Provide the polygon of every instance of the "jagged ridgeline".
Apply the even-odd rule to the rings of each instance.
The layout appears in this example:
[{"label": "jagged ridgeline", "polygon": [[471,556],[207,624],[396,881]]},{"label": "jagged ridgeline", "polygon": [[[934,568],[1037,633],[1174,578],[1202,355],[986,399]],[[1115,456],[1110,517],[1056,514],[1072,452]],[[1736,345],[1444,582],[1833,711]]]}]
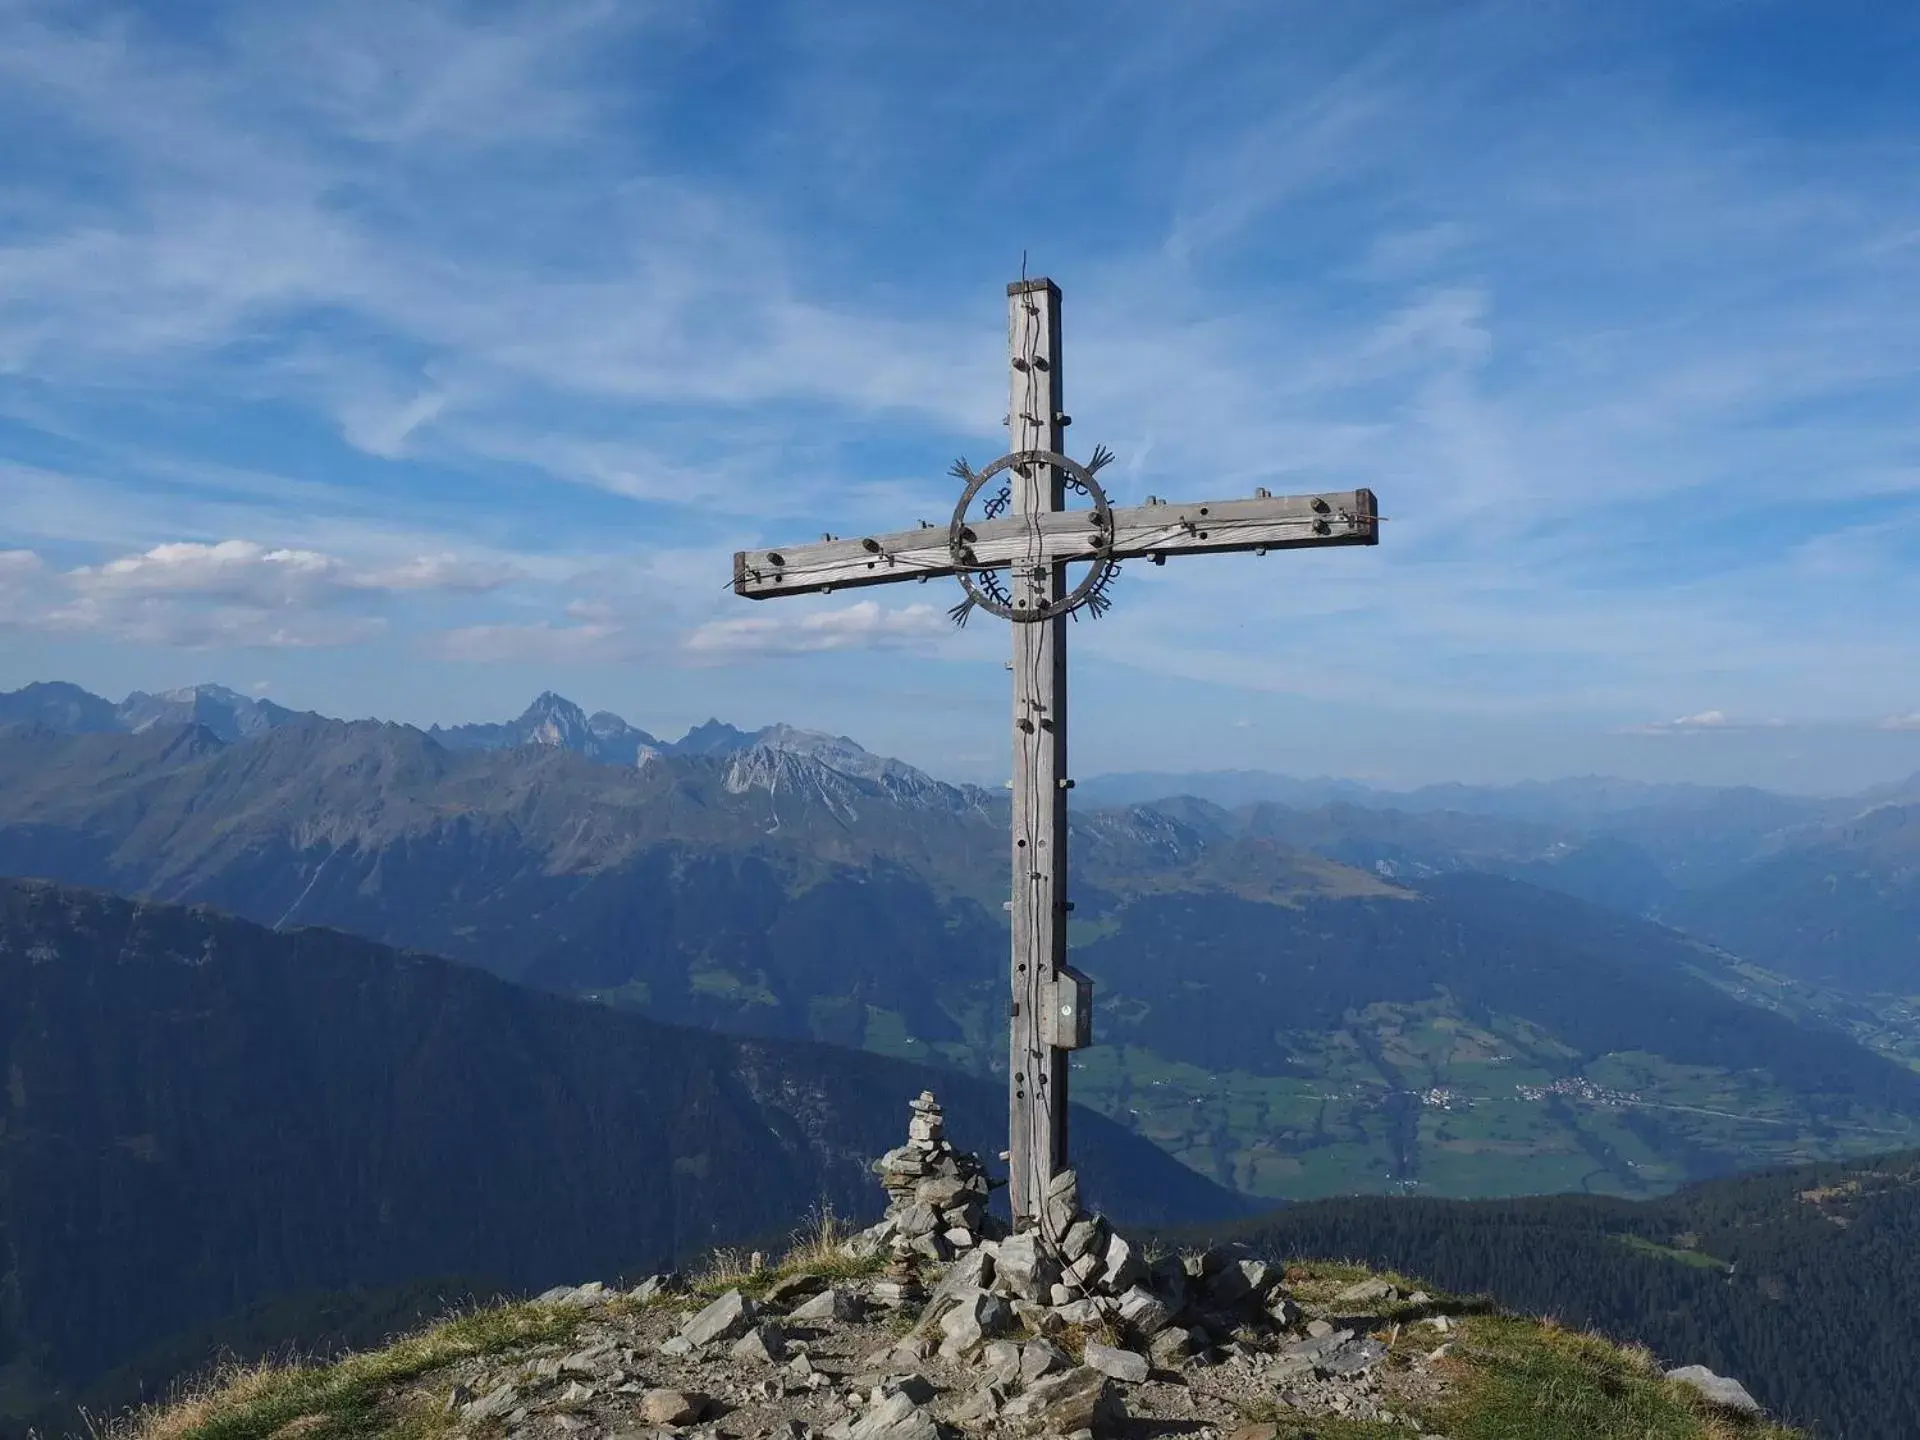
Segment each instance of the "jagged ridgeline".
[{"label": "jagged ridgeline", "polygon": [[1177,1434],[1245,1440],[1790,1440],[1737,1381],[1696,1364],[1663,1371],[1650,1353],[1496,1312],[1484,1302],[1432,1292],[1401,1276],[1330,1264],[1279,1266],[1240,1246],[1171,1251],[1141,1245],[1080,1206],[1075,1172],[1061,1172],[1039,1225],[1010,1236],[983,1208],[986,1166],[946,1138],[941,1104],[925,1091],[912,1104],[908,1140],[877,1163],[890,1203],[882,1222],[853,1235],[819,1225],[782,1259],[721,1254],[692,1277],[658,1272],[625,1291],[601,1281],[549,1289],[528,1303],[483,1308],[330,1365],[255,1367],[128,1418],[116,1428],[131,1440],[264,1440],[288,1435],[770,1437],[782,1440],[959,1440],[965,1436],[1083,1440]]},{"label": "jagged ridgeline", "polygon": [[[473,968],[316,929],[277,933],[209,911],[137,902],[35,882],[0,880],[0,1248],[0,1373],[15,1425],[176,1336],[271,1297],[359,1290],[450,1276],[482,1288],[537,1289],[559,1274],[635,1272],[688,1260],[720,1241],[781,1240],[810,1208],[825,1203],[855,1217],[880,1208],[869,1164],[896,1136],[899,1098],[938,1084],[954,1133],[988,1140],[1005,1133],[1005,1088],[881,1057],[808,1044],[722,1037],[512,986]],[[1074,1142],[1090,1192],[1113,1213],[1145,1220],[1238,1212],[1238,1199],[1098,1115],[1078,1111]]]}]

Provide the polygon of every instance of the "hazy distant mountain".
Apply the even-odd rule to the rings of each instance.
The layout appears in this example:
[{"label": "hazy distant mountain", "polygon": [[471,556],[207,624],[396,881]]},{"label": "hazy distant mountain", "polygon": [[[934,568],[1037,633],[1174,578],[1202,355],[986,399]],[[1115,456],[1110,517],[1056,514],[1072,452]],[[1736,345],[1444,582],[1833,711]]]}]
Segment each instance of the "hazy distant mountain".
[{"label": "hazy distant mountain", "polygon": [[123,729],[117,707],[103,698],[67,682],[35,682],[16,691],[0,693],[0,724],[35,724],[66,733],[86,733]]},{"label": "hazy distant mountain", "polygon": [[577,704],[551,691],[540,694],[516,720],[502,723],[473,723],[449,727],[431,726],[427,733],[450,749],[488,750],[526,746],[559,747],[604,763],[632,765],[660,744],[653,736],[605,710],[589,717]]},{"label": "hazy distant mountain", "polygon": [[[824,1200],[845,1216],[874,1218],[885,1201],[868,1165],[905,1136],[908,1100],[930,1085],[945,1101],[954,1138],[993,1157],[1005,1128],[1005,1086],[829,1047],[723,1038],[507,985],[472,968],[312,928],[279,934],[205,910],[159,906],[42,884],[0,879],[0,1251],[8,1258],[0,1325],[1,1421],[57,1387],[70,1390],[168,1337],[271,1296],[346,1290],[456,1274],[490,1286],[542,1288],[556,1277],[633,1275],[697,1259],[715,1243],[783,1242],[797,1217]],[[1137,1222],[1235,1214],[1237,1200],[1098,1114],[1073,1117],[1075,1160],[1096,1203]]]},{"label": "hazy distant mountain", "polygon": [[1075,805],[1088,808],[1149,803],[1175,797],[1193,797],[1227,809],[1263,802],[1273,802],[1306,809],[1342,802],[1367,803],[1379,793],[1361,782],[1328,778],[1304,779],[1257,769],[1207,772],[1128,772],[1101,774],[1076,779],[1072,800]]},{"label": "hazy distant mountain", "polygon": [[1668,907],[1676,922],[1784,974],[1857,995],[1920,996],[1920,805],[1880,805],[1845,823],[1829,827],[1711,887],[1676,898]]},{"label": "hazy distant mountain", "polygon": [[122,727],[136,733],[153,727],[191,724],[203,726],[223,741],[254,738],[304,715],[269,701],[247,697],[216,685],[200,685],[154,694],[134,691],[116,708]]},{"label": "hazy distant mountain", "polygon": [[64,733],[139,732],[156,726],[201,725],[224,741],[254,737],[304,714],[264,700],[251,698],[217,685],[199,685],[153,694],[135,690],[118,705],[65,682],[33,683],[17,691],[0,693],[0,724],[35,724]]},{"label": "hazy distant mountain", "polygon": [[[678,742],[662,741],[608,710],[588,715],[579,705],[553,691],[542,692],[516,720],[429,727],[426,733],[448,749],[483,751],[535,747],[565,750],[604,764],[633,765],[656,752],[717,757],[758,749],[805,755],[847,775],[920,789],[937,784],[928,775],[904,762],[872,754],[849,738],[777,724],[749,733],[713,718],[693,728]],[[0,692],[0,724],[37,724],[62,733],[140,732],[158,725],[198,724],[224,741],[255,738],[291,720],[313,715],[247,697],[216,685],[198,685],[154,695],[135,691],[118,705],[66,682],[36,682],[13,692]]]}]

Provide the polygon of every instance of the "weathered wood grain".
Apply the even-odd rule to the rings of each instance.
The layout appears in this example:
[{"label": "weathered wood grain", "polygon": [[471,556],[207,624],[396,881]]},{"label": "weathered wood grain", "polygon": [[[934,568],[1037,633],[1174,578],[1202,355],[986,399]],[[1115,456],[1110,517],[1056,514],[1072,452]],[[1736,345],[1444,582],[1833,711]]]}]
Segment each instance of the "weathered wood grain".
[{"label": "weathered wood grain", "polygon": [[[1068,1055],[1047,1042],[1041,1023],[1058,973],[1065,966],[1067,697],[1065,616],[1012,625],[1013,706],[1009,1195],[1016,1222],[1043,1217],[1048,1184],[1067,1161]],[[1010,396],[1008,417],[1012,451],[1060,451],[1063,439],[1060,292],[1050,281],[1037,280],[1009,287]],[[1057,517],[1064,503],[1063,477],[1053,466],[1034,466],[1011,474],[1012,525]],[[1033,557],[1011,571],[1008,586],[1015,603],[1033,609],[1063,597],[1066,567]]]},{"label": "weathered wood grain", "polygon": [[[1370,489],[1310,495],[1158,504],[1114,509],[1110,553],[1117,559],[1378,543],[1377,501]],[[734,587],[738,594],[753,599],[949,576],[956,573],[946,527],[937,527],[735,554]],[[1090,560],[1100,553],[1107,537],[1082,510],[1044,513],[1030,519],[1014,516],[973,524],[968,548],[976,565],[999,568],[1019,562],[1055,564]]]}]

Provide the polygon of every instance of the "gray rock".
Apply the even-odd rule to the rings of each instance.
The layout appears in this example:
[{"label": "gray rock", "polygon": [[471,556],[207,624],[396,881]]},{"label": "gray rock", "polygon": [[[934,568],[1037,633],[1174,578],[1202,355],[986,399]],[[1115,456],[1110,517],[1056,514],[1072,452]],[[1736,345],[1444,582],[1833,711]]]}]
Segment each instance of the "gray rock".
[{"label": "gray rock", "polygon": [[1222,1265],[1207,1275],[1202,1292],[1209,1305],[1222,1311],[1232,1311],[1254,1297],[1253,1280],[1238,1262],[1229,1262]]},{"label": "gray rock", "polygon": [[935,1420],[905,1393],[897,1393],[866,1409],[847,1432],[848,1440],[939,1440],[940,1428]]},{"label": "gray rock", "polygon": [[769,1322],[763,1322],[752,1327],[731,1346],[729,1354],[734,1359],[750,1363],[769,1364],[784,1360],[787,1352],[785,1337],[779,1326]]},{"label": "gray rock", "polygon": [[1014,1318],[1011,1308],[1001,1297],[982,1291],[976,1291],[960,1300],[939,1322],[943,1338],[938,1352],[946,1358],[967,1358],[988,1340],[1006,1334],[1013,1328]]},{"label": "gray rock", "polygon": [[752,1324],[757,1313],[757,1306],[737,1289],[733,1289],[711,1302],[683,1327],[681,1334],[694,1346],[737,1338]]},{"label": "gray rock", "polygon": [[1020,1377],[1023,1353],[1019,1345],[1009,1340],[999,1339],[986,1344],[980,1362],[980,1370],[985,1383],[1010,1389]]},{"label": "gray rock", "polygon": [[794,1322],[810,1324],[853,1323],[860,1319],[863,1307],[858,1295],[842,1287],[832,1287],[804,1302],[792,1311],[789,1318]]},{"label": "gray rock", "polygon": [[517,1406],[519,1397],[517,1388],[510,1383],[503,1383],[483,1397],[469,1401],[463,1406],[461,1412],[464,1418],[471,1420],[484,1420],[502,1417],[509,1413]]},{"label": "gray rock", "polygon": [[1315,1364],[1324,1356],[1334,1352],[1354,1339],[1354,1331],[1329,1327],[1320,1333],[1301,1340],[1289,1342],[1281,1347],[1278,1354],[1281,1359],[1301,1359],[1310,1365]]},{"label": "gray rock", "polygon": [[695,1348],[692,1341],[682,1334],[676,1334],[661,1342],[658,1348],[661,1355],[678,1357],[690,1354]]},{"label": "gray rock", "polygon": [[557,1398],[557,1403],[566,1406],[575,1406],[582,1405],[594,1398],[597,1393],[596,1387],[588,1385],[576,1380],[571,1382],[562,1390]]},{"label": "gray rock", "polygon": [[1143,1286],[1136,1285],[1119,1297],[1119,1318],[1140,1336],[1149,1338],[1167,1327],[1172,1318],[1168,1308],[1157,1296]]},{"label": "gray rock", "polygon": [[1046,1299],[1053,1278],[1051,1263],[1040,1247],[1037,1236],[1027,1233],[1006,1238],[998,1244],[994,1258],[995,1281],[994,1288],[1009,1295],[1030,1300]]},{"label": "gray rock", "polygon": [[1048,1199],[1046,1203],[1045,1216],[1045,1227],[1047,1235],[1063,1237],[1080,1216],[1077,1195],[1065,1195]]},{"label": "gray rock", "polygon": [[1759,1416],[1763,1409],[1738,1380],[1719,1375],[1701,1364],[1667,1370],[1666,1378],[1690,1387],[1711,1403],[1724,1409],[1749,1416]]},{"label": "gray rock", "polygon": [[913,1194],[917,1203],[926,1205],[937,1211],[942,1211],[962,1200],[970,1191],[965,1181],[954,1175],[934,1175],[922,1179],[916,1184]]},{"label": "gray rock", "polygon": [[939,1227],[939,1218],[933,1207],[917,1203],[901,1211],[896,1218],[896,1226],[899,1234],[912,1239],[931,1234]]},{"label": "gray rock", "polygon": [[996,1265],[995,1250],[982,1246],[963,1255],[951,1265],[934,1289],[914,1327],[914,1334],[933,1328],[962,1297],[986,1288],[994,1281]]},{"label": "gray rock", "polygon": [[657,1426],[680,1426],[694,1423],[706,1411],[709,1401],[704,1395],[667,1388],[657,1388],[648,1391],[642,1396],[637,1407],[639,1415],[646,1423]]},{"label": "gray rock", "polygon": [[1196,1352],[1188,1332],[1177,1327],[1171,1327],[1161,1331],[1152,1338],[1148,1350],[1149,1358],[1156,1367],[1170,1370],[1177,1369]]},{"label": "gray rock", "polygon": [[870,1387],[872,1394],[870,1398],[874,1403],[899,1395],[904,1395],[915,1404],[925,1404],[932,1400],[936,1392],[932,1382],[914,1370],[904,1373],[885,1376]]},{"label": "gray rock", "polygon": [[1089,1297],[1053,1309],[1051,1313],[1062,1323],[1068,1325],[1087,1325],[1097,1323],[1102,1317],[1104,1312],[1097,1302]]},{"label": "gray rock", "polygon": [[1063,1371],[1071,1367],[1071,1361],[1064,1351],[1045,1338],[1036,1338],[1021,1347],[1018,1378],[1022,1387],[1030,1386],[1033,1382],[1047,1375]]},{"label": "gray rock", "polygon": [[1287,1296],[1278,1296],[1270,1299],[1266,1309],[1269,1319],[1276,1325],[1282,1328],[1290,1328],[1299,1323],[1303,1313],[1298,1305]]},{"label": "gray rock", "polygon": [[1066,1261],[1072,1262],[1100,1246],[1104,1225],[1096,1218],[1091,1217],[1077,1221],[1067,1228],[1062,1239],[1061,1252]]},{"label": "gray rock", "polygon": [[1355,1374],[1372,1368],[1386,1358],[1388,1346],[1367,1336],[1352,1340],[1322,1358],[1316,1368],[1320,1373],[1338,1376]]},{"label": "gray rock", "polygon": [[628,1292],[629,1299],[644,1302],[680,1292],[685,1288],[684,1280],[678,1273],[666,1272],[648,1276]]},{"label": "gray rock", "polygon": [[1081,1430],[1102,1431],[1125,1419],[1125,1409],[1110,1377],[1090,1367],[1082,1366],[1040,1379],[1006,1405],[1001,1416],[1023,1433],[1054,1436],[1069,1435]]},{"label": "gray rock", "polygon": [[984,1384],[961,1400],[950,1412],[950,1418],[957,1424],[970,1428],[984,1424],[998,1417],[1006,1402],[1006,1389],[999,1384]]},{"label": "gray rock", "polygon": [[1115,1232],[1109,1239],[1105,1254],[1102,1281],[1105,1288],[1118,1295],[1146,1278],[1146,1270],[1135,1249],[1122,1237]]},{"label": "gray rock", "polygon": [[1086,1365],[1124,1383],[1138,1384],[1146,1382],[1150,1372],[1150,1366],[1146,1357],[1133,1351],[1106,1346],[1089,1340],[1084,1347],[1084,1361]]},{"label": "gray rock", "polygon": [[1064,1283],[1082,1290],[1089,1288],[1098,1282],[1102,1274],[1104,1265],[1104,1251],[1095,1248],[1062,1268],[1061,1278]]},{"label": "gray rock", "polygon": [[824,1276],[810,1273],[798,1273],[780,1278],[765,1292],[762,1303],[771,1307],[786,1307],[818,1294],[826,1288],[828,1283]]},{"label": "gray rock", "polygon": [[1332,1303],[1337,1306],[1358,1305],[1369,1305],[1397,1300],[1400,1294],[1391,1283],[1374,1277],[1358,1283],[1335,1295]]}]

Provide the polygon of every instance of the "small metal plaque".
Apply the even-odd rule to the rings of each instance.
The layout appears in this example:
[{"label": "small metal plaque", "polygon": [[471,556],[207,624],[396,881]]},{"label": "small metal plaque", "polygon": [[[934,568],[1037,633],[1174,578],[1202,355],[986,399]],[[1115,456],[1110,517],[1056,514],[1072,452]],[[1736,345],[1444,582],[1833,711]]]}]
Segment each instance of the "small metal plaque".
[{"label": "small metal plaque", "polygon": [[1050,999],[1043,1012],[1042,1037],[1053,1048],[1069,1050],[1084,1048],[1092,1044],[1092,1006],[1093,984],[1090,978],[1070,967],[1062,967],[1050,984]]}]

